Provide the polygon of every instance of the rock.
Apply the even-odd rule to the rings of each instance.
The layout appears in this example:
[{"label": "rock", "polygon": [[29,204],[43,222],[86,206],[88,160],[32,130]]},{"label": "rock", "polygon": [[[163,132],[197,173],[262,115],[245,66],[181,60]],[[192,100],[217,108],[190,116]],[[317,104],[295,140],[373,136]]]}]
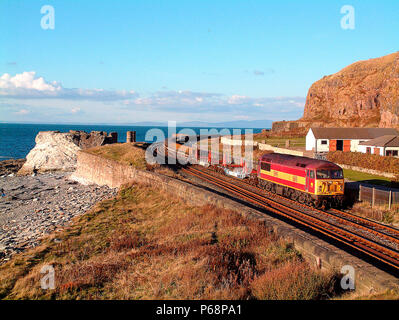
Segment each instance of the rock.
[{"label": "rock", "polygon": [[50,131],[46,132],[39,132],[35,139],[36,145],[29,153],[26,158],[27,160],[18,173],[21,174],[35,173],[38,171],[65,170],[63,171],[73,170],[76,166],[76,152],[81,149],[73,142],[72,134],[66,133],[62,133],[55,131]]},{"label": "rock", "polygon": [[312,85],[308,93],[304,113],[302,120],[321,120],[330,126],[354,126],[363,127],[368,126],[391,127],[399,127],[399,51],[392,54],[378,58],[365,61],[359,61],[343,69],[337,73],[323,78]]},{"label": "rock", "polygon": [[18,172],[18,174],[23,175],[30,174],[34,177],[37,172],[56,171],[73,171],[76,167],[76,155],[79,150],[103,145],[116,142],[115,137],[108,136],[106,132],[100,131],[94,131],[90,133],[87,133],[83,131],[71,131],[67,133],[62,133],[58,131],[47,131],[39,132],[35,139],[36,145],[29,153],[27,156],[26,161]]},{"label": "rock", "polygon": [[356,62],[336,73],[322,78],[314,83],[308,92],[303,117],[297,121],[273,122],[273,132],[296,131],[306,132],[310,126],[331,127],[384,127],[399,128],[399,51],[392,54],[378,58]]},{"label": "rock", "polygon": [[18,172],[18,171],[26,161],[25,159],[15,159],[11,160],[6,160],[0,161],[0,173],[2,178],[14,173]]},{"label": "rock", "polygon": [[19,199],[15,196],[9,195],[10,196],[5,196],[3,199],[7,201],[12,201],[17,200]]}]

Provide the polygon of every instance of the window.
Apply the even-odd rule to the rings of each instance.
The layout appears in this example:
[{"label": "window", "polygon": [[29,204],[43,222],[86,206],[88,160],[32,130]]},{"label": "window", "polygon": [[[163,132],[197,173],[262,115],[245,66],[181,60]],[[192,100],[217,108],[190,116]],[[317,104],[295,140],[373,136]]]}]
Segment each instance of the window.
[{"label": "window", "polygon": [[366,153],[369,154],[371,154],[371,147],[367,147],[366,149]]},{"label": "window", "polygon": [[310,178],[313,179],[315,178],[315,175],[313,170],[311,171],[310,172]]},{"label": "window", "polygon": [[316,177],[317,175],[317,179],[343,179],[343,174],[342,170],[317,170]]},{"label": "window", "polygon": [[342,179],[343,177],[343,171],[341,170],[332,170],[330,171],[331,175],[331,179]]},{"label": "window", "polygon": [[323,145],[327,145],[327,140],[321,140],[321,144]]},{"label": "window", "polygon": [[328,179],[329,177],[329,171],[327,170],[317,170],[317,179]]},{"label": "window", "polygon": [[261,169],[266,171],[270,171],[271,167],[270,163],[262,162],[261,163]]},{"label": "window", "polygon": [[392,153],[392,155],[397,157],[398,155],[398,150],[393,150]]}]

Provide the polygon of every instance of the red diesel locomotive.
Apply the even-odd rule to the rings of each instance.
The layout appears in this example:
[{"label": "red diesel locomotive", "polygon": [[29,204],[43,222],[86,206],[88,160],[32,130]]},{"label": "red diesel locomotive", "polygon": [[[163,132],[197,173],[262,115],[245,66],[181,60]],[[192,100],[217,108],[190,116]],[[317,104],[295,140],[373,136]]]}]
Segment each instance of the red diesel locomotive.
[{"label": "red diesel locomotive", "polygon": [[276,193],[304,204],[313,205],[317,207],[327,207],[331,206],[338,207],[342,206],[344,198],[344,178],[342,168],[332,162],[303,157],[273,153],[264,155],[260,158],[257,171],[258,185],[268,191]]}]

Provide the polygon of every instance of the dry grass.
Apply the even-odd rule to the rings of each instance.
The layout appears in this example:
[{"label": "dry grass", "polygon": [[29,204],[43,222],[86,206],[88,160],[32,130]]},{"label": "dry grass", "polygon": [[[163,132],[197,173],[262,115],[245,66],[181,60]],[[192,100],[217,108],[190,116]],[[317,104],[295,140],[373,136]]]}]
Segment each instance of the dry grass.
[{"label": "dry grass", "polygon": [[351,211],[357,215],[361,216],[381,222],[390,224],[399,225],[399,206],[394,205],[389,211],[388,206],[384,206],[376,205],[373,208],[370,203],[366,202],[356,202],[353,206]]},{"label": "dry grass", "polygon": [[86,152],[101,156],[105,158],[117,161],[126,164],[133,166],[139,169],[146,169],[147,165],[145,158],[145,150],[141,148],[137,147],[130,143],[120,143],[116,144],[112,144],[91,148],[84,151]]},{"label": "dry grass", "polygon": [[344,294],[341,296],[334,299],[339,300],[399,300],[399,291],[396,289],[390,289],[383,292],[376,293],[370,294],[365,294],[357,293],[356,291]]},{"label": "dry grass", "polygon": [[[115,199],[105,201],[83,216],[77,219],[72,227],[45,239],[41,246],[18,255],[5,265],[0,266],[0,297],[4,299],[251,299],[319,299],[326,293],[332,295],[333,288],[332,275],[313,270],[303,261],[299,253],[286,243],[278,239],[262,223],[245,219],[235,212],[208,206],[196,207],[190,206],[173,197],[163,194],[156,189],[143,185],[134,185],[122,189]],[[41,269],[45,264],[54,265],[56,290],[44,290],[40,288]],[[60,240],[55,244],[54,236]]]}]

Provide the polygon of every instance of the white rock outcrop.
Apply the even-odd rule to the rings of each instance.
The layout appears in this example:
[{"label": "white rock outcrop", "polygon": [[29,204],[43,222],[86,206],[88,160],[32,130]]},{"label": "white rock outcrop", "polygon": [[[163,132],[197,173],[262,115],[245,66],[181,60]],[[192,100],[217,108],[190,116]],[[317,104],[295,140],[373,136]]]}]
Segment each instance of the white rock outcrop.
[{"label": "white rock outcrop", "polygon": [[21,174],[29,174],[33,172],[41,172],[61,170],[62,171],[71,171],[75,170],[76,166],[77,151],[81,150],[81,148],[73,142],[74,135],[70,133],[63,133],[56,131],[42,131],[44,132],[39,132],[35,139],[36,145],[29,153],[26,158],[26,161],[18,173]]}]

